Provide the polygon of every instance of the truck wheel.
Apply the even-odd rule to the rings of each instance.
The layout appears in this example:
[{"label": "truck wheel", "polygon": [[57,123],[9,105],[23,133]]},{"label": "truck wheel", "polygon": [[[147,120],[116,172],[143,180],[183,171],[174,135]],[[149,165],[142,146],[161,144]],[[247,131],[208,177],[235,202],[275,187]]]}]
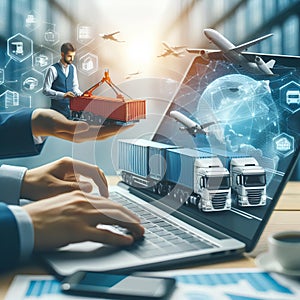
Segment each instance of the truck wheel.
[{"label": "truck wheel", "polygon": [[78,111],[77,114],[78,112],[78,116],[80,120],[83,120],[84,118],[82,111]]},{"label": "truck wheel", "polygon": [[128,182],[131,187],[133,184],[133,176],[132,175],[128,175]]},{"label": "truck wheel", "polygon": [[179,196],[179,200],[181,204],[186,204],[185,192],[181,191],[180,190]]},{"label": "truck wheel", "polygon": [[201,196],[199,196],[199,200],[197,206],[200,211],[202,211],[202,203]]},{"label": "truck wheel", "polygon": [[102,117],[100,116],[95,116],[94,121],[95,124],[97,125],[101,125],[102,123]]},{"label": "truck wheel", "polygon": [[174,188],[173,191],[173,199],[177,201],[179,201],[179,197],[180,191],[176,188]]},{"label": "truck wheel", "polygon": [[87,121],[88,119],[89,112],[83,111],[81,116],[83,120]]},{"label": "truck wheel", "polygon": [[124,172],[122,172],[121,176],[123,181],[126,182],[126,173]]},{"label": "truck wheel", "polygon": [[87,120],[89,123],[93,123],[95,118],[94,119],[94,115],[92,113],[88,113],[87,116]]},{"label": "truck wheel", "polygon": [[164,195],[165,191],[164,193],[165,190],[164,185],[162,183],[158,183],[157,188],[157,193],[160,195]]},{"label": "truck wheel", "polygon": [[152,186],[152,191],[153,193],[157,193],[157,186],[154,182]]},{"label": "truck wheel", "polygon": [[172,185],[168,185],[167,188],[167,195],[170,196],[172,191],[173,187]]},{"label": "truck wheel", "polygon": [[125,183],[128,184],[129,184],[129,175],[127,174],[125,174]]},{"label": "truck wheel", "polygon": [[184,194],[185,204],[188,205],[189,204],[190,194],[188,192],[184,192]]},{"label": "truck wheel", "polygon": [[76,111],[72,111],[71,114],[72,119],[77,119],[77,112]]}]

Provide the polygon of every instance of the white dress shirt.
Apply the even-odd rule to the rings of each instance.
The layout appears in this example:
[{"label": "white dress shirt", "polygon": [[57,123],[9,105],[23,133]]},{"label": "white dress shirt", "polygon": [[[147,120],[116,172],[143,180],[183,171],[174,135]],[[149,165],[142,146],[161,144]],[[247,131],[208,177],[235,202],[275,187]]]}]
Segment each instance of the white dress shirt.
[{"label": "white dress shirt", "polygon": [[[21,189],[23,178],[28,168],[8,165],[0,165],[0,201],[8,204],[8,207],[13,213],[17,223],[20,241],[20,261],[23,261],[27,259],[31,256],[34,246],[34,230],[31,218],[25,210],[20,207]],[[34,137],[35,144],[42,143],[46,137]]]},{"label": "white dress shirt", "polygon": [[[62,100],[64,97],[65,92],[61,92],[54,90],[51,88],[53,83],[56,79],[58,75],[56,68],[54,66],[50,66],[47,71],[44,82],[43,89],[43,94],[50,97],[55,100]],[[76,96],[80,96],[82,93],[79,88],[79,86],[77,72],[75,65],[72,65],[74,69],[73,86],[73,91]],[[60,61],[58,62],[62,70],[66,77],[68,76],[69,72],[70,65],[69,65],[64,66]]]}]

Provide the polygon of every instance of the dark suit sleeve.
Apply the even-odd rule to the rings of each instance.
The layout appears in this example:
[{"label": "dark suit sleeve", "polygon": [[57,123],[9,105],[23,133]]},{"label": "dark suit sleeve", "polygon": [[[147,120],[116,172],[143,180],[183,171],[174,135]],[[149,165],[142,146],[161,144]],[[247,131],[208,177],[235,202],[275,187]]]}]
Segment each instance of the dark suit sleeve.
[{"label": "dark suit sleeve", "polygon": [[21,109],[17,111],[10,113],[0,113],[0,139],[1,143],[0,150],[0,158],[8,158],[30,156],[39,154],[41,152],[44,142],[43,144],[35,145],[34,140],[32,135],[31,120],[33,109]]},{"label": "dark suit sleeve", "polygon": [[20,255],[20,244],[19,233],[17,223],[15,218],[13,214],[6,204],[0,202],[0,238],[1,242],[0,247],[0,271],[5,270],[14,266],[18,263]]}]

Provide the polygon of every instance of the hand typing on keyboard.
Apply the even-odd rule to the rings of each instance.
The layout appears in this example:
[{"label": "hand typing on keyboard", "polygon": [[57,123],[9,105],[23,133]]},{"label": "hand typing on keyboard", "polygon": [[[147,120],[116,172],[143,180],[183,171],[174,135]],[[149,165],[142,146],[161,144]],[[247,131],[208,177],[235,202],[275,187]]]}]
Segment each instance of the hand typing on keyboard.
[{"label": "hand typing on keyboard", "polygon": [[[138,216],[130,210],[119,204],[106,198],[96,196],[80,191],[75,191],[63,194],[39,201],[23,206],[32,220],[34,231],[34,251],[41,251],[50,250],[73,243],[85,241],[92,241],[117,246],[123,246],[130,245],[144,234],[144,229]],[[108,225],[117,225],[131,232],[131,234],[119,234],[103,228],[97,228],[97,224]]]}]

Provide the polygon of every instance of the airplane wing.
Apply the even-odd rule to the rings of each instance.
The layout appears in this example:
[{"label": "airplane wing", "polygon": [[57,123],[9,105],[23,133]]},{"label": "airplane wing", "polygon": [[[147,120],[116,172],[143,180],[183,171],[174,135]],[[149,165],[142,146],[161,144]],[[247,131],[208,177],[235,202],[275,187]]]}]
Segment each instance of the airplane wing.
[{"label": "airplane wing", "polygon": [[204,59],[209,60],[223,60],[227,61],[227,60],[224,56],[222,51],[218,50],[204,49],[191,48],[187,48],[186,51],[193,54],[197,54],[203,57]]},{"label": "airplane wing", "polygon": [[207,122],[209,123],[205,123],[201,125],[202,129],[206,128],[214,124],[216,124],[216,122]]},{"label": "airplane wing", "polygon": [[[200,55],[201,56],[205,59],[208,60],[219,60],[228,61],[228,59],[224,56],[222,51],[218,50],[203,49],[191,48],[186,48],[187,52]],[[250,62],[255,62],[255,58],[258,56],[264,59],[264,61],[268,61],[268,67],[273,68],[274,65],[277,59],[280,55],[264,54],[260,53],[248,52],[241,52],[242,55]],[[299,57],[294,57],[281,55],[281,58],[282,57],[286,57],[291,58],[299,63]]]},{"label": "airplane wing", "polygon": [[238,46],[235,47],[229,50],[235,50],[233,51],[241,52],[246,50],[250,47],[268,38],[272,36],[274,34],[270,34],[263,36],[249,42],[247,42]]},{"label": "airplane wing", "polygon": [[172,47],[173,49],[178,50],[186,48],[186,46],[176,46]]},{"label": "airplane wing", "polygon": [[118,33],[120,33],[120,31],[117,31],[109,34],[108,35],[112,36]]},{"label": "airplane wing", "polygon": [[164,47],[170,51],[174,51],[175,50],[166,43],[167,42],[162,42],[162,44]]},{"label": "airplane wing", "polygon": [[277,64],[286,66],[287,67],[300,67],[300,56],[292,56],[288,55],[272,54],[261,53],[247,52],[242,52],[243,55],[248,59],[252,58],[256,56],[257,56],[261,57],[264,61],[275,60]]}]

